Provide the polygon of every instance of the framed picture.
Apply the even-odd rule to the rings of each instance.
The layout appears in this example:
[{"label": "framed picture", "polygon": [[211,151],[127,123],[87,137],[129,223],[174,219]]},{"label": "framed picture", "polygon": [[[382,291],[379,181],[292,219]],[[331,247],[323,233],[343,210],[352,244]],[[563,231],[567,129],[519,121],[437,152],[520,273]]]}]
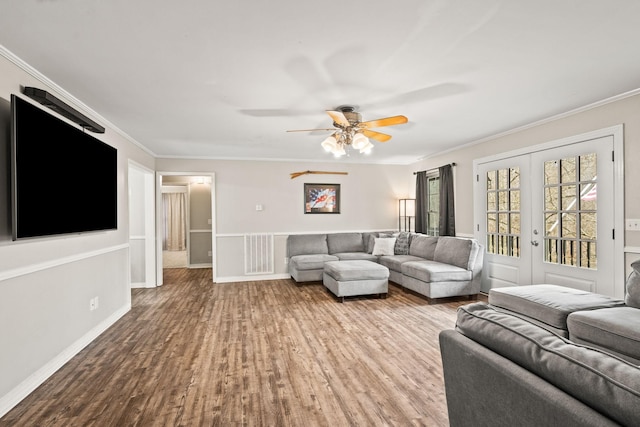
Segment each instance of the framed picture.
[{"label": "framed picture", "polygon": [[305,214],[340,214],[340,184],[315,184],[305,183],[304,188]]}]

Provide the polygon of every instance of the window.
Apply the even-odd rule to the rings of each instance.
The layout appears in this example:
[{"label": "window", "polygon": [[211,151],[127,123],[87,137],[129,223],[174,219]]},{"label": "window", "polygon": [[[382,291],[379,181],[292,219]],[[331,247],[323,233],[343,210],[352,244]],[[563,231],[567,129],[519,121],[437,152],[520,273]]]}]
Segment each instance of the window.
[{"label": "window", "polygon": [[427,183],[427,198],[426,196],[427,204],[427,234],[431,236],[439,236],[439,219],[440,207],[439,203],[440,197],[440,179],[438,174],[434,174],[427,176],[428,185]]}]

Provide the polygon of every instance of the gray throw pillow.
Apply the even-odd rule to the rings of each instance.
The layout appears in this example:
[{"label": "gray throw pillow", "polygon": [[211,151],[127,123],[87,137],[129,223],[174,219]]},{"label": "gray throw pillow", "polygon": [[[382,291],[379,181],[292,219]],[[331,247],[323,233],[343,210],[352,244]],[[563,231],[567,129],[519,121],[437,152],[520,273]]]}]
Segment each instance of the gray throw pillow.
[{"label": "gray throw pillow", "polygon": [[626,281],[626,286],[625,305],[636,308],[640,308],[640,259],[630,264],[633,269]]},{"label": "gray throw pillow", "polygon": [[410,232],[400,232],[396,237],[396,241],[394,249],[394,255],[407,255],[409,252],[409,240]]}]

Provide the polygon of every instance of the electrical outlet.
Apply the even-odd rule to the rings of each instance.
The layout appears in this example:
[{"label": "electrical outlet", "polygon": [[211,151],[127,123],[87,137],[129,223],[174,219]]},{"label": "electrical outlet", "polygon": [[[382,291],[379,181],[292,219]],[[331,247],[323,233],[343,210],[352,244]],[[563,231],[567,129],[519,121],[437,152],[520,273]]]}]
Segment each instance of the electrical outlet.
[{"label": "electrical outlet", "polygon": [[633,231],[640,231],[640,219],[626,219],[626,230]]},{"label": "electrical outlet", "polygon": [[94,298],[91,298],[89,302],[89,307],[90,311],[92,311],[96,309],[96,305],[95,300]]},{"label": "electrical outlet", "polygon": [[208,251],[208,256],[211,257],[212,257],[212,251]]},{"label": "electrical outlet", "polygon": [[290,258],[286,257],[284,259],[284,264],[287,265],[288,265],[289,259]]}]

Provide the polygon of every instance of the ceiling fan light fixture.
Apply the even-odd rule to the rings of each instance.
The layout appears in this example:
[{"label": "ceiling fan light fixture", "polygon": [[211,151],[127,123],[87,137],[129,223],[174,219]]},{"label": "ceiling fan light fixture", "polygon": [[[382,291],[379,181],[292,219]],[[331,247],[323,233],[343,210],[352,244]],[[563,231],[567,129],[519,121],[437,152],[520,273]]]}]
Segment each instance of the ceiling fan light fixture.
[{"label": "ceiling fan light fixture", "polygon": [[340,157],[347,154],[346,153],[346,152],[343,145],[339,145],[331,152],[333,153],[335,157]]},{"label": "ceiling fan light fixture", "polygon": [[352,140],[352,145],[354,149],[360,150],[368,144],[371,145],[371,144],[366,136],[361,133],[355,133]]},{"label": "ceiling fan light fixture", "polygon": [[338,147],[337,145],[337,141],[334,135],[332,135],[328,137],[321,143],[321,145],[325,151],[329,152],[333,152]]},{"label": "ceiling fan light fixture", "polygon": [[366,144],[361,147],[360,149],[360,153],[365,154],[370,154],[372,150],[373,146],[373,144],[369,141],[367,140]]}]

